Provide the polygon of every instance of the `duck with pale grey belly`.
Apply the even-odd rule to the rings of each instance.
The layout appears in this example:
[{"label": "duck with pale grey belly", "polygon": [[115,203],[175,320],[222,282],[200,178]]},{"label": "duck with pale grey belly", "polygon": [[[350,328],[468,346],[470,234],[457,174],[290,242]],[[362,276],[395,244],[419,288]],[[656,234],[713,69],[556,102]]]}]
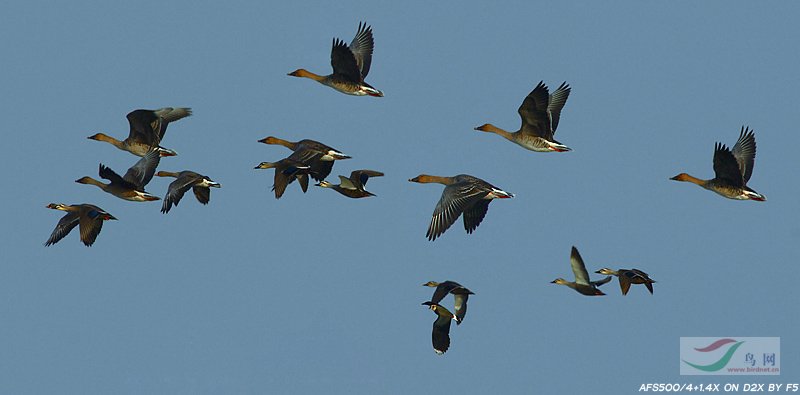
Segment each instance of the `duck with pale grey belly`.
[{"label": "duck with pale grey belly", "polygon": [[367,95],[377,97],[384,97],[383,93],[364,81],[370,69],[374,43],[371,27],[364,23],[360,23],[356,36],[348,47],[343,40],[334,39],[331,54],[331,65],[334,73],[326,76],[317,75],[304,69],[299,69],[287,74],[291,76],[309,78],[345,94],[359,96]]},{"label": "duck with pale grey belly", "polygon": [[571,282],[562,278],[558,278],[550,283],[568,286],[583,295],[590,296],[602,296],[606,294],[596,288],[612,280],[610,275],[601,280],[595,281],[590,281],[589,276],[584,263],[577,249],[573,245],[570,258],[571,267],[575,277],[575,282]]},{"label": "duck with pale grey belly", "polygon": [[289,158],[293,160],[301,162],[309,166],[311,170],[309,174],[317,181],[322,181],[330,174],[335,160],[349,159],[351,157],[331,147],[317,141],[309,139],[304,139],[297,142],[293,142],[281,139],[273,136],[270,136],[257,141],[265,144],[272,145],[281,145],[288,148],[294,152]]},{"label": "duck with pale grey belly", "polygon": [[631,284],[644,284],[652,295],[653,293],[653,285],[651,285],[657,281],[652,280],[647,273],[637,269],[623,269],[613,270],[609,268],[603,268],[595,272],[596,273],[606,275],[612,275],[618,277],[622,294],[627,296]]},{"label": "duck with pale grey belly", "polygon": [[565,82],[551,95],[547,87],[542,80],[524,100],[518,110],[520,116],[522,120],[521,128],[516,132],[509,132],[490,124],[484,124],[474,129],[479,131],[495,133],[529,150],[540,152],[561,152],[570,151],[571,149],[555,140],[554,134],[559,124],[560,114],[569,96],[571,89]]},{"label": "duck with pale grey belly", "polygon": [[127,151],[137,156],[144,156],[153,147],[159,151],[160,156],[174,156],[178,154],[174,151],[163,147],[159,145],[165,134],[168,124],[191,115],[191,108],[177,108],[167,107],[156,110],[149,110],[141,109],[130,112],[127,116],[130,127],[129,135],[125,140],[120,141],[103,133],[98,133],[87,138],[89,139],[107,142],[122,150]]},{"label": "duck with pale grey belly", "polygon": [[336,185],[326,181],[321,181],[315,185],[325,188],[331,188],[343,195],[352,198],[361,198],[375,196],[375,195],[365,190],[365,185],[370,177],[379,177],[385,175],[381,172],[370,170],[356,170],[351,173],[350,178],[339,175],[340,184]]},{"label": "duck with pale grey belly", "polygon": [[210,187],[221,188],[220,184],[212,180],[208,177],[195,172],[186,170],[187,171],[175,172],[159,171],[156,175],[160,177],[173,177],[177,179],[170,184],[162,206],[161,212],[165,214],[169,212],[172,206],[177,206],[187,190],[191,188],[198,201],[204,205],[208,204],[210,200]]},{"label": "duck with pale grey belly", "polygon": [[766,197],[750,188],[746,185],[752,174],[756,149],[756,144],[753,131],[743,126],[739,138],[731,151],[724,144],[716,143],[713,161],[715,177],[709,180],[703,180],[692,176],[686,173],[681,173],[671,178],[673,180],[693,183],[727,198],[737,200],[746,200],[765,201]]},{"label": "duck with pale grey belly", "polygon": [[489,203],[494,199],[512,198],[514,195],[498,188],[479,178],[463,174],[452,177],[443,177],[423,174],[409,180],[410,182],[425,183],[437,183],[445,185],[442,195],[434,211],[426,236],[431,242],[441,235],[463,214],[464,227],[467,233],[471,234],[483,220],[488,210]]},{"label": "duck with pale grey belly", "polygon": [[106,192],[122,199],[126,200],[139,202],[159,200],[159,198],[144,191],[144,188],[152,178],[159,163],[160,159],[159,151],[152,149],[126,172],[123,177],[119,176],[116,172],[102,164],[99,165],[99,177],[111,181],[106,184],[87,176],[81,178],[75,181],[82,184],[94,185]]}]

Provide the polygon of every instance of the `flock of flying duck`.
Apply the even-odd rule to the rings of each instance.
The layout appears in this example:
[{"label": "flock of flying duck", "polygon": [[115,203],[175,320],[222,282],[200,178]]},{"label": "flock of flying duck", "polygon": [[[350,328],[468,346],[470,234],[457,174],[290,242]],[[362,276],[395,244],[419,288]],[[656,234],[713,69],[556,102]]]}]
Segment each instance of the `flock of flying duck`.
[{"label": "flock of flying duck", "polygon": [[[121,199],[139,202],[159,200],[157,196],[145,192],[144,188],[154,176],[175,178],[168,188],[160,211],[167,214],[191,187],[199,203],[206,204],[210,201],[210,187],[220,188],[220,184],[201,174],[189,170],[178,172],[156,171],[161,157],[178,155],[175,151],[161,146],[168,124],[191,115],[191,108],[166,108],[155,110],[136,110],[126,115],[130,125],[129,137],[121,141],[99,132],[88,139],[103,141],[141,158],[122,176],[103,164],[99,164],[99,176],[110,183],[104,183],[87,176],[75,181],[95,186]],[[383,176],[382,172],[364,169],[353,171],[349,177],[339,176],[340,184],[332,184],[324,179],[331,173],[334,161],[351,158],[340,151],[319,142],[307,139],[292,142],[271,136],[258,141],[265,144],[282,145],[294,153],[276,162],[261,162],[255,169],[275,169],[273,188],[276,199],[283,195],[288,185],[297,180],[303,192],[307,191],[310,177],[317,181],[317,186],[332,189],[349,198],[361,198],[375,196],[364,188],[369,178]],[[417,183],[438,183],[445,186],[440,199],[435,208],[426,235],[431,242],[439,237],[461,217],[466,232],[472,234],[484,219],[491,200],[513,198],[512,194],[474,176],[463,174],[450,177],[422,174],[408,180]],[[523,100],[518,110],[522,122],[519,131],[509,132],[488,123],[474,129],[497,134],[526,149],[538,152],[568,152],[571,148],[553,139],[563,110],[572,89],[565,81],[552,94],[542,81]],[[347,95],[383,97],[383,93],[364,81],[370,69],[374,43],[371,26],[360,23],[355,37],[349,45],[334,37],[331,54],[332,75],[320,76],[302,68],[287,75],[312,79]],[[714,178],[705,180],[681,173],[670,179],[693,183],[730,199],[764,201],[766,197],[747,186],[753,170],[756,144],[753,131],[744,126],[732,150],[722,143],[716,143],[713,160]],[[437,282],[431,281],[422,285],[436,288],[430,300],[423,303],[438,315],[432,331],[433,348],[438,355],[446,352],[450,345],[449,330],[453,319],[459,326],[465,318],[468,298],[474,292],[453,281]],[[559,278],[551,282],[567,286],[583,295],[592,296],[606,295],[597,288],[618,276],[622,294],[626,296],[632,284],[644,284],[652,295],[654,281],[645,272],[635,269],[599,269],[596,273],[608,276],[593,282],[577,249],[572,247],[570,260],[575,282]],[[56,244],[78,225],[81,242],[90,247],[99,235],[104,221],[117,219],[111,214],[92,204],[67,205],[52,203],[46,207],[67,212],[59,221],[45,245]],[[439,304],[448,294],[454,295],[454,313]]]},{"label": "flock of flying duck", "polygon": [[[207,204],[210,199],[210,187],[220,188],[220,184],[201,174],[187,170],[179,172],[156,171],[162,156],[176,156],[177,152],[160,146],[169,123],[191,115],[191,108],[168,108],[156,110],[137,110],[130,112],[127,116],[130,127],[129,137],[121,141],[102,133],[98,133],[87,138],[94,140],[107,142],[121,150],[126,151],[141,158],[121,176],[109,167],[99,164],[99,177],[110,182],[105,183],[88,176],[75,180],[78,183],[96,186],[102,190],[121,199],[137,202],[153,201],[161,199],[145,191],[144,188],[154,176],[176,178],[168,187],[161,211],[166,214],[173,206],[177,206],[185,193],[191,188],[200,203]],[[51,203],[45,207],[68,212],[60,219],[44,246],[55,244],[63,238],[78,225],[81,240],[87,247],[94,243],[102,228],[104,220],[117,220],[114,216],[97,206],[90,204],[67,205],[58,203]]]}]

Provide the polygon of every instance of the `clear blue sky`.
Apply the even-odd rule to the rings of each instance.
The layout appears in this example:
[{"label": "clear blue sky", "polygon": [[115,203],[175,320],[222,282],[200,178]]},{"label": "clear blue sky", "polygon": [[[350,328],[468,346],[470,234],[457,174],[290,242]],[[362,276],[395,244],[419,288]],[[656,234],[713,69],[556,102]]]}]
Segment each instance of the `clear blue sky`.
[{"label": "clear blue sky", "polygon": [[[678,374],[680,336],[781,336],[783,374],[778,379],[710,377],[703,382],[798,382],[798,223],[797,170],[800,7],[792,2],[556,2],[536,3],[326,2],[202,4],[178,1],[119,5],[99,2],[59,4],[13,2],[0,11],[4,179],[0,292],[0,393],[402,393],[444,391],[456,393],[633,393],[646,382],[701,382]],[[195,115],[171,125],[163,144],[180,154],[160,161],[160,171],[196,170],[223,184],[203,207],[190,194],[166,216],[159,212],[160,203],[129,203],[73,180],[96,173],[99,162],[123,173],[137,158],[86,137],[99,131],[123,138],[129,129],[124,114],[136,108],[191,106]],[[354,157],[336,164],[331,177],[365,167],[387,174],[369,182],[375,198],[354,200],[314,187],[305,195],[293,184],[277,202],[270,192],[273,170],[253,170],[256,163],[284,158],[289,150],[255,142],[266,136],[320,140]],[[406,181],[421,173],[438,175],[473,174],[517,195],[491,204],[487,218],[473,235],[466,235],[460,222],[432,244],[424,235],[442,187]],[[473,128],[488,121],[511,131],[520,127],[516,108],[540,79],[553,88],[565,80],[573,87],[556,137],[575,151],[561,154],[536,154]],[[710,179],[714,142],[733,145],[743,124],[754,128],[759,149],[750,186],[769,197],[766,203],[733,201],[668,178],[683,171]],[[352,97],[285,74],[299,67],[327,75],[332,37],[351,41],[360,20],[373,25],[376,47],[368,82],[386,94],[384,98]],[[549,281],[569,275],[570,246],[577,245],[591,272],[605,266],[640,268],[657,280],[652,297],[639,285],[623,298],[615,281],[602,288],[610,295],[590,299]],[[465,323],[451,329],[452,349],[439,358],[429,344],[434,314],[420,305],[433,293],[422,282],[455,280],[475,291]],[[97,204],[120,219],[106,224],[92,249],[82,246],[75,231],[53,247],[42,246],[62,214],[43,207],[52,202]],[[162,197],[170,180],[155,178],[147,190]]]}]

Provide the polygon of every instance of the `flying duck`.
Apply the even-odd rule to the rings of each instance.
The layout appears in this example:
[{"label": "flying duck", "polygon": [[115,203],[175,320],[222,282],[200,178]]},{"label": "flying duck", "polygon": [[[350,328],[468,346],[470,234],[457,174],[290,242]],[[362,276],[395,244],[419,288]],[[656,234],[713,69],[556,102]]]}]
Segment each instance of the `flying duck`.
[{"label": "flying duck", "polygon": [[186,192],[191,188],[198,201],[205,206],[210,200],[210,187],[221,188],[220,184],[212,180],[208,177],[192,171],[185,170],[180,172],[175,172],[159,171],[156,175],[160,177],[173,177],[177,179],[170,183],[168,190],[164,199],[161,212],[167,214],[172,206],[177,206],[180,201]]},{"label": "flying duck", "polygon": [[295,159],[291,156],[283,159],[277,162],[262,162],[254,168],[257,169],[267,169],[274,168],[275,172],[274,181],[272,189],[275,193],[275,198],[279,199],[285,191],[287,186],[297,179],[301,185],[301,189],[306,193],[308,186],[308,176],[311,171],[311,166]]},{"label": "flying duck", "polygon": [[304,163],[312,168],[310,174],[316,181],[322,181],[330,174],[335,160],[349,159],[351,157],[331,147],[317,141],[308,139],[304,139],[297,142],[293,142],[281,139],[273,136],[270,136],[257,141],[265,144],[274,145],[281,145],[288,148],[294,152],[290,157],[294,160]]},{"label": "flying duck", "polygon": [[466,314],[467,308],[467,302],[469,295],[474,295],[473,292],[454,281],[447,281],[440,283],[434,281],[430,281],[422,285],[436,288],[430,301],[433,303],[438,304],[448,293],[454,295],[455,318],[458,326],[462,322]]},{"label": "flying duck", "polygon": [[364,23],[360,23],[355,37],[348,47],[343,40],[334,37],[331,54],[331,65],[334,73],[326,76],[317,75],[304,69],[299,69],[287,74],[291,76],[309,78],[338,91],[349,95],[362,96],[366,95],[378,97],[384,97],[383,93],[364,81],[370,69],[374,43],[371,27]]},{"label": "flying duck", "polygon": [[554,139],[554,135],[559,123],[561,111],[569,96],[571,89],[566,82],[562,83],[556,91],[550,94],[547,86],[541,81],[529,94],[518,109],[522,122],[520,129],[512,133],[499,128],[491,124],[485,124],[475,128],[475,130],[494,133],[499,135],[529,150],[540,152],[563,152],[572,150]]},{"label": "flying duck", "polygon": [[463,221],[466,232],[470,234],[475,230],[485,217],[491,200],[497,198],[503,199],[512,197],[514,195],[497,188],[485,181],[472,176],[463,174],[452,177],[435,176],[423,174],[409,180],[410,182],[425,183],[437,183],[445,185],[442,195],[433,213],[431,222],[426,234],[427,238],[432,241],[443,234],[463,213]]},{"label": "flying duck", "polygon": [[601,296],[606,294],[596,288],[612,280],[611,279],[611,275],[601,280],[595,281],[590,281],[589,276],[584,263],[577,249],[573,245],[571,252],[570,261],[572,270],[575,277],[575,282],[571,282],[563,279],[564,278],[558,278],[550,283],[552,283],[567,286],[584,295],[591,296]]},{"label": "flying duck", "polygon": [[385,175],[381,172],[370,170],[356,170],[351,173],[349,178],[340,175],[340,184],[336,185],[326,181],[321,181],[315,185],[325,188],[331,188],[343,195],[352,198],[361,198],[375,196],[375,195],[365,190],[365,186],[369,178],[382,176]]},{"label": "flying duck", "polygon": [[743,126],[739,137],[732,151],[722,143],[716,142],[713,163],[715,178],[708,180],[699,179],[686,173],[681,173],[671,178],[673,180],[693,183],[729,199],[765,201],[766,197],[750,188],[746,185],[752,174],[756,149],[756,144],[754,134],[749,128]]},{"label": "flying duck", "polygon": [[627,296],[631,284],[645,284],[649,292],[653,295],[653,285],[651,285],[657,281],[652,280],[647,273],[644,272],[637,269],[622,269],[614,270],[607,268],[602,268],[594,273],[617,276],[618,278],[622,294]]},{"label": "flying duck", "polygon": [[450,344],[449,332],[451,324],[451,320],[455,319],[454,315],[444,307],[433,302],[428,301],[421,304],[426,305],[437,314],[437,319],[433,322],[432,337],[432,342],[435,353],[442,356],[449,348]]},{"label": "flying duck", "polygon": [[111,181],[107,184],[87,176],[76,180],[77,183],[92,185],[96,186],[108,193],[125,200],[141,202],[159,200],[159,198],[144,191],[144,187],[150,182],[160,161],[160,154],[158,150],[152,149],[144,156],[121,177],[115,172],[101,163],[99,166],[99,176],[104,179]]},{"label": "flying duck", "polygon": [[60,220],[53,231],[51,235],[44,245],[49,246],[56,243],[65,237],[76,226],[80,225],[80,240],[88,247],[94,243],[102,228],[103,221],[110,220],[116,220],[116,218],[99,207],[89,204],[68,205],[52,203],[46,206],[47,208],[65,211],[67,212]]},{"label": "flying duck", "polygon": [[135,110],[126,115],[130,126],[129,136],[125,140],[121,141],[102,133],[98,133],[87,138],[89,139],[107,142],[122,150],[127,151],[137,156],[144,157],[151,148],[156,148],[159,152],[160,156],[173,156],[178,154],[174,151],[163,147],[159,145],[165,134],[168,124],[191,115],[192,113],[190,108],[177,108],[168,107],[155,110],[149,110],[143,109]]}]

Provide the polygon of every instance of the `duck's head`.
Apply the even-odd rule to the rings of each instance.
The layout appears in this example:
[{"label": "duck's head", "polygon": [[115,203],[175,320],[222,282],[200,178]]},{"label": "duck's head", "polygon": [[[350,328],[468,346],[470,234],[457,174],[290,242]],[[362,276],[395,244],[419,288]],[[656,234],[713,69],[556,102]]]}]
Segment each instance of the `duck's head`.
[{"label": "duck's head", "polygon": [[270,162],[262,162],[253,169],[267,169],[274,168],[276,167],[276,163]]},{"label": "duck's head", "polygon": [[494,132],[498,130],[499,129],[495,126],[491,124],[488,123],[474,128],[474,130],[486,132]]},{"label": "duck's head", "polygon": [[329,188],[333,187],[333,184],[324,180],[314,185],[317,186],[325,188]]},{"label": "duck's head", "polygon": [[47,205],[46,208],[60,210],[65,210],[67,206],[63,204],[59,203],[51,203]]},{"label": "duck's head", "polygon": [[428,183],[437,182],[435,181],[434,180],[435,176],[433,176],[425,174],[421,174],[417,176],[408,180],[409,182],[424,183]]},{"label": "duck's head", "polygon": [[334,150],[329,150],[326,154],[321,157],[320,160],[327,161],[349,159],[352,157],[341,152]]},{"label": "duck's head", "polygon": [[89,139],[99,141],[106,141],[111,137],[107,135],[102,133],[97,133],[95,134],[86,138]]},{"label": "duck's head", "polygon": [[90,177],[86,176],[83,177],[75,181],[76,183],[87,184],[91,184],[95,182],[95,180]]},{"label": "duck's head", "polygon": [[288,73],[289,76],[302,77],[309,78],[322,83],[325,83],[327,77],[315,74],[304,69],[298,69],[290,73]]},{"label": "duck's head", "polygon": [[268,137],[258,140],[258,142],[266,144],[278,144],[278,140],[276,137],[272,136],[268,136]]},{"label": "duck's head", "polygon": [[439,306],[439,305],[433,302],[429,301],[425,302],[423,302],[422,305],[424,305],[428,306],[430,310],[436,311]]},{"label": "duck's head", "polygon": [[689,180],[691,176],[690,176],[686,173],[681,173],[671,178],[670,179],[670,180],[681,181],[687,181]]},{"label": "duck's head", "polygon": [[434,287],[438,287],[439,283],[434,281],[429,281],[421,285],[424,285],[422,286]]},{"label": "duck's head", "polygon": [[206,187],[211,187],[220,188],[221,184],[212,180],[211,179],[207,177],[203,177],[203,178],[199,186]]},{"label": "duck's head", "polygon": [[552,281],[551,282],[551,283],[556,284],[563,285],[567,285],[569,282],[562,278],[558,278]]},{"label": "duck's head", "polygon": [[609,268],[603,268],[601,269],[596,271],[595,273],[605,275],[617,275],[618,273],[618,272]]}]

